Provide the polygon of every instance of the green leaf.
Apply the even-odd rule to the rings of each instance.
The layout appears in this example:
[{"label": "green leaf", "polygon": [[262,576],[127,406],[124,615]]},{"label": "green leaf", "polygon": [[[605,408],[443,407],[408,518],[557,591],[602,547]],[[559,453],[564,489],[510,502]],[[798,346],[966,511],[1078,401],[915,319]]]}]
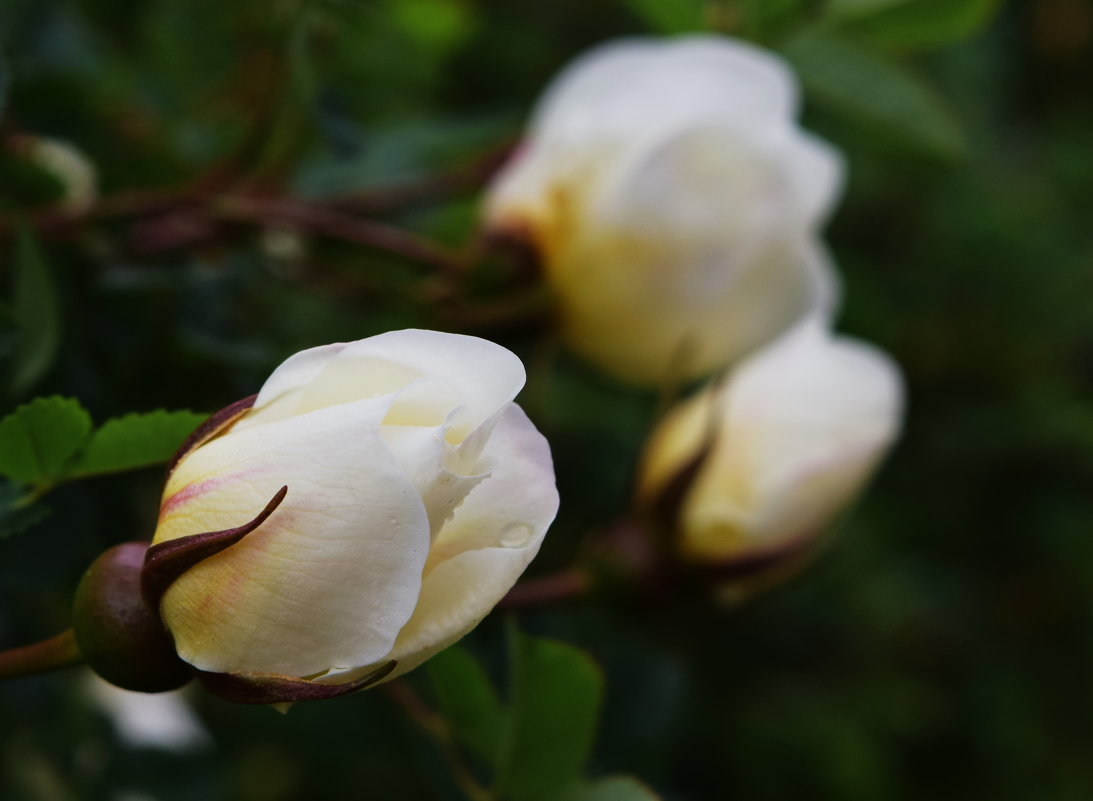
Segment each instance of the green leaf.
[{"label": "green leaf", "polygon": [[639,781],[631,777],[620,776],[600,780],[592,783],[580,785],[558,796],[551,801],[659,801],[659,796]]},{"label": "green leaf", "polygon": [[797,69],[809,97],[849,122],[895,145],[937,157],[952,159],[961,156],[965,149],[962,133],[950,111],[931,89],[900,64],[829,33],[813,32],[793,38],[784,49],[784,53]]},{"label": "green leaf", "polygon": [[999,6],[998,0],[911,0],[891,7],[857,21],[850,29],[865,36],[883,48],[905,49],[936,47],[957,42],[970,37],[992,19]]},{"label": "green leaf", "polygon": [[452,646],[428,661],[425,670],[440,711],[449,723],[458,743],[491,765],[496,758],[504,725],[505,711],[487,675],[474,657],[461,646]]},{"label": "green leaf", "polygon": [[0,421],[0,474],[22,483],[34,485],[50,484],[62,477],[67,462],[85,442],[91,430],[91,419],[87,411],[74,399],[54,396],[36,399],[20,407]]},{"label": "green leaf", "polygon": [[584,652],[560,642],[524,636],[513,627],[510,632],[511,684],[509,712],[499,754],[495,784],[497,794],[508,801],[539,801],[555,797],[578,779],[592,747],[603,693],[603,677],[596,663]]},{"label": "green leaf", "polygon": [[823,9],[823,13],[829,18],[836,20],[854,19],[866,16],[907,3],[910,0],[828,0]]},{"label": "green leaf", "polygon": [[459,0],[397,0],[389,4],[388,12],[398,24],[429,52],[447,52],[465,41],[473,31],[476,18],[467,5]]},{"label": "green leaf", "polygon": [[206,419],[207,415],[184,411],[168,411],[160,410],[149,413],[136,413],[109,420],[96,430],[79,456],[69,475],[75,477],[129,470],[165,462],[171,457],[190,433]]},{"label": "green leaf", "polygon": [[626,4],[645,24],[658,33],[673,34],[703,29],[702,16],[704,4],[701,0],[626,0]]},{"label": "green leaf", "polygon": [[58,300],[53,278],[33,236],[25,229],[20,231],[16,243],[14,263],[15,281],[12,314],[20,327],[19,341],[12,360],[10,386],[12,394],[19,395],[30,389],[51,367],[58,353],[61,337],[61,318]]}]

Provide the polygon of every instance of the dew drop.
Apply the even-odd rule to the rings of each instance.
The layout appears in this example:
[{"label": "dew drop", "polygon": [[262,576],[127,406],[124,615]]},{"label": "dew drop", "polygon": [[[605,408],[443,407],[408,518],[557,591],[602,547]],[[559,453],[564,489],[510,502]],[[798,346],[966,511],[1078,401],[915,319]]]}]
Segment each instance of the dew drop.
[{"label": "dew drop", "polygon": [[530,541],[534,534],[532,527],[525,523],[509,523],[500,531],[499,538],[499,542],[503,547],[516,548],[525,547]]}]

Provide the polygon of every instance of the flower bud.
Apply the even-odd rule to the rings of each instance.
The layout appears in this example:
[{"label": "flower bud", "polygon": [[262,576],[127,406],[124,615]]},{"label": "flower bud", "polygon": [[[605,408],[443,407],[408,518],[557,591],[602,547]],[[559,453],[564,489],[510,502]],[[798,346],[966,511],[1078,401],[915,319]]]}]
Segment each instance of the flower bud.
[{"label": "flower bud", "polygon": [[726,577],[763,571],[805,551],[861,489],[897,435],[902,413],[902,387],[897,367],[881,351],[853,339],[832,336],[816,320],[809,320],[744,361],[721,383],[712,385],[671,412],[652,434],[644,454],[639,477],[639,499],[650,505],[670,501],[679,550],[686,561],[715,568]]},{"label": "flower bud", "polygon": [[642,385],[700,376],[722,367],[779,334],[811,309],[834,304],[834,278],[816,234],[839,192],[843,161],[832,148],[797,128],[798,89],[794,76],[778,55],[725,37],[698,36],[662,41],[634,39],[601,46],[576,61],[553,82],[535,110],[525,141],[491,187],[486,208],[486,228],[498,239],[527,239],[535,247],[556,300],[563,336],[574,349],[616,377]]},{"label": "flower bud", "polygon": [[145,692],[161,692],[181,687],[193,677],[193,669],[178,658],[168,635],[154,610],[146,604],[141,591],[141,572],[148,547],[147,543],[131,542],[113,547],[98,557],[84,574],[76,590],[73,615],[73,631],[83,659],[100,677],[123,689]]},{"label": "flower bud", "polygon": [[275,370],[254,400],[235,405],[197,432],[172,467],[164,491],[159,522],[145,568],[145,589],[158,607],[181,658],[199,670],[206,688],[234,700],[256,704],[328,696],[405,672],[464,635],[480,621],[513,584],[536,553],[558,503],[548,445],[513,400],[525,380],[521,363],[506,349],[475,337],[410,330],[299,352]]},{"label": "flower bud", "polygon": [[91,206],[98,198],[98,174],[95,165],[84,153],[69,142],[42,136],[22,135],[11,139],[15,149],[23,153],[27,159],[55,178],[61,186],[61,195],[56,204],[63,211],[74,214],[81,213]]}]

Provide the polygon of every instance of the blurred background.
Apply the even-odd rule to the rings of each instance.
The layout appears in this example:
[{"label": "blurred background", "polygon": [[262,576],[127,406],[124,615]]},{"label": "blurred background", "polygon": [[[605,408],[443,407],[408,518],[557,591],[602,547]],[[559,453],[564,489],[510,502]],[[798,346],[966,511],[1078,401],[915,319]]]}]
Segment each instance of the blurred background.
[{"label": "blurred background", "polygon": [[[519,628],[584,647],[603,668],[607,690],[589,774],[634,773],[666,799],[968,799],[1068,801],[1093,797],[1093,434],[1093,5],[1085,0],[723,0],[559,0],[519,4],[497,0],[286,0],[229,3],[210,0],[4,0],[0,6],[0,299],[0,355],[14,359],[15,222],[29,218],[55,290],[38,315],[56,343],[42,368],[25,370],[2,399],[4,414],[37,394],[76,396],[96,419],[161,408],[209,412],[252,392],[281,359],[304,347],[413,326],[482,334],[518,351],[532,374],[522,402],[553,445],[564,506],[532,574],[564,569],[629,502],[634,461],[655,414],[656,396],[615,384],[551,344],[534,275],[517,263],[488,261],[454,291],[444,256],[471,247],[484,182],[516,141],[533,100],[561,66],[592,44],[623,35],[715,30],[749,38],[786,55],[804,80],[804,124],[845,152],[850,180],[827,237],[845,281],[840,328],[892,352],[906,373],[910,409],[902,442],[821,557],[797,578],[731,609],[712,603],[703,588],[652,603],[610,587],[562,604],[519,610]],[[128,742],[89,694],[84,670],[0,684],[0,797],[8,801],[239,799],[243,801],[463,798],[434,743],[381,691],[296,708],[286,715],[193,696],[205,734],[176,749]],[[49,517],[0,538],[0,648],[34,641],[67,627],[72,588],[95,554],[115,543],[152,534],[162,471],[154,468],[62,485],[44,501]],[[504,689],[504,618],[495,613],[465,643]],[[243,185],[263,188],[278,204],[208,209],[192,199]],[[365,235],[344,236],[314,205],[371,221]],[[75,149],[42,156],[42,136]],[[84,214],[84,224],[65,225],[59,206]]]}]

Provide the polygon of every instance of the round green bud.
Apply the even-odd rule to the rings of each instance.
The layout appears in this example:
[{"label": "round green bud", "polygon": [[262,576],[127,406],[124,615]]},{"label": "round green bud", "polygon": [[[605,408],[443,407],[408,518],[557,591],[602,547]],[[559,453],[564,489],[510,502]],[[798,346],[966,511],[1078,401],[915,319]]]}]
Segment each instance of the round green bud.
[{"label": "round green bud", "polygon": [[130,542],[116,546],[104,552],[90,566],[78,585],[74,599],[73,629],[81,654],[89,666],[104,679],[123,689],[145,692],[160,692],[175,689],[187,683],[193,676],[193,668],[178,657],[172,642],[157,613],[144,600],[141,589],[141,574],[148,543]]}]

